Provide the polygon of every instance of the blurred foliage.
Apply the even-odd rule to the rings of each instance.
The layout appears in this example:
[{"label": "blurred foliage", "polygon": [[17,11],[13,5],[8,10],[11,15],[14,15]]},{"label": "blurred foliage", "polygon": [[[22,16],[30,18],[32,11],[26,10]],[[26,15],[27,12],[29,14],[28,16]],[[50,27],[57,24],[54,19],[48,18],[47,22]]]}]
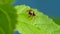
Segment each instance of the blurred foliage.
[{"label": "blurred foliage", "polygon": [[52,17],[52,18],[55,22],[56,24],[60,25],[60,18]]},{"label": "blurred foliage", "polygon": [[0,5],[0,34],[13,34],[13,30],[15,29],[16,19],[17,15],[16,17],[16,10],[12,7],[14,6],[8,5]]},{"label": "blurred foliage", "polygon": [[16,9],[15,11],[14,6],[10,5],[15,1],[13,0],[0,0],[0,34],[13,34],[15,28],[16,20],[17,15],[16,14]]},{"label": "blurred foliage", "polygon": [[60,25],[60,18],[56,17],[48,16],[53,19],[53,20],[56,24]]},{"label": "blurred foliage", "polygon": [[15,0],[0,0],[0,4],[8,4],[6,5],[14,3]]}]

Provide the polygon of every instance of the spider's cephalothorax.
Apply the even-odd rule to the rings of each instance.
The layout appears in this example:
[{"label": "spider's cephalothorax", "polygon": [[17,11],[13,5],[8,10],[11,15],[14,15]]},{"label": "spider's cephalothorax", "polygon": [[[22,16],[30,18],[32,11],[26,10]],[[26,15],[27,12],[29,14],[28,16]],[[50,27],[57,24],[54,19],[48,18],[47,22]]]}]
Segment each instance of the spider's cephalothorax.
[{"label": "spider's cephalothorax", "polygon": [[29,10],[29,15],[31,16],[35,16],[35,14],[33,10]]}]

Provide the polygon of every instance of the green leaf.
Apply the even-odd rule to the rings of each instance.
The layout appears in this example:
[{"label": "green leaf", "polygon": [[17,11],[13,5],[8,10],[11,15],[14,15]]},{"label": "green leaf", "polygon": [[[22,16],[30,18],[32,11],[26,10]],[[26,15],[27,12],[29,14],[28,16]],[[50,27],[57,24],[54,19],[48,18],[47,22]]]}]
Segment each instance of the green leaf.
[{"label": "green leaf", "polygon": [[17,21],[16,20],[17,14],[16,16],[16,11],[12,6],[8,5],[0,5],[0,34],[13,34],[13,30],[15,29],[15,25]]},{"label": "green leaf", "polygon": [[60,25],[60,18],[52,17],[50,18],[54,18],[53,19],[56,23],[56,24]]},{"label": "green leaf", "polygon": [[13,0],[0,0],[0,4],[2,5],[3,4],[8,4],[6,5],[11,4],[15,1]]},{"label": "green leaf", "polygon": [[26,23],[20,21],[20,22],[21,23],[17,24],[16,29],[23,34],[39,34],[40,32],[40,30],[34,26]]},{"label": "green leaf", "polygon": [[[16,30],[17,30],[22,34],[54,34],[52,33],[59,30],[60,30],[60,26],[53,21],[54,20],[50,18],[46,15],[36,9],[30,8],[29,6],[23,5],[18,6],[14,7],[16,8],[18,17],[17,18],[18,24],[16,26]],[[34,12],[35,16],[34,16],[30,14],[29,15],[29,10],[32,10]],[[57,34],[58,34],[58,33],[57,32]],[[59,32],[60,32],[60,31],[59,31]]]}]

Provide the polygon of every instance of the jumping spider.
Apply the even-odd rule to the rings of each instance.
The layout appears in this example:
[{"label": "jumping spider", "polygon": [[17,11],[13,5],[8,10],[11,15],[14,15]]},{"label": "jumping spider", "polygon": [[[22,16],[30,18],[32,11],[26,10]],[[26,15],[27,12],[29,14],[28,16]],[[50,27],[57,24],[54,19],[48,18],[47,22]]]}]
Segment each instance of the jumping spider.
[{"label": "jumping spider", "polygon": [[29,15],[31,16],[35,16],[35,14],[33,10],[29,10]]}]

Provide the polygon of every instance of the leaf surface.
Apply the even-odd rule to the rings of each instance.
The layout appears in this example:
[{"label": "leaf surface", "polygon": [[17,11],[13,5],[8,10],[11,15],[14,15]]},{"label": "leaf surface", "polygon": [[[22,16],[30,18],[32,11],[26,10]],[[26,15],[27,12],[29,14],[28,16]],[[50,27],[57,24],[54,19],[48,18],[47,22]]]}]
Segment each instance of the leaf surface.
[{"label": "leaf surface", "polygon": [[[30,7],[25,5],[22,5],[14,7],[16,8],[18,17],[17,18],[18,24],[16,25],[16,29],[22,34],[54,34],[51,32],[53,32],[60,30],[60,26],[56,24],[53,20],[53,19],[50,18],[46,15],[36,9]],[[29,14],[29,10],[30,10],[34,11],[35,15],[36,16],[32,16]],[[35,28],[35,29],[34,30],[34,28]],[[37,29],[36,30],[36,28],[37,28]],[[38,31],[37,32],[37,30],[38,30]],[[60,32],[60,31],[59,31],[59,32]]]}]

